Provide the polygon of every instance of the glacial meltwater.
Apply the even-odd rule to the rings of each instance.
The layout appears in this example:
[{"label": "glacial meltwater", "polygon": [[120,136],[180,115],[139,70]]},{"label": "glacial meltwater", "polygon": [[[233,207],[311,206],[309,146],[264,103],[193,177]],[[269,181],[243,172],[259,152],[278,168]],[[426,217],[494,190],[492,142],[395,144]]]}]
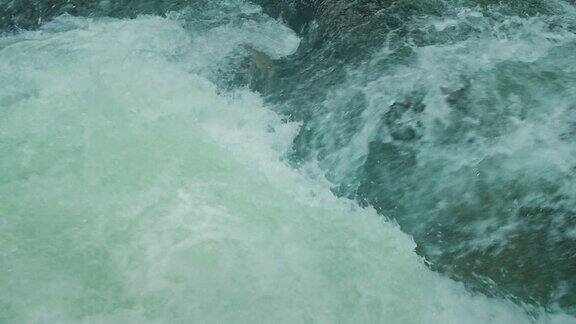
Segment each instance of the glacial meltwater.
[{"label": "glacial meltwater", "polygon": [[0,323],[576,323],[576,6],[570,0],[0,0]]}]

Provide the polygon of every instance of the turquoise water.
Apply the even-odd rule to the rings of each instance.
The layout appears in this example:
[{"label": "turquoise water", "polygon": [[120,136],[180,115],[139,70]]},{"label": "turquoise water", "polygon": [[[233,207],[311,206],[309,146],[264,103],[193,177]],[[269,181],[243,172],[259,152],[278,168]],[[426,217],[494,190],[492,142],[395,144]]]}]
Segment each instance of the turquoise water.
[{"label": "turquoise water", "polygon": [[219,75],[243,58],[242,45],[249,43],[276,59],[296,52],[300,39],[284,25],[262,14],[258,7],[240,2],[226,2],[207,18],[192,9],[164,17],[148,16],[126,19],[61,16],[34,31],[21,31],[0,37],[0,323],[476,323],[572,323],[575,319],[560,312],[547,313],[541,307],[470,292],[461,284],[431,270],[415,250],[417,245],[393,220],[385,220],[374,208],[334,195],[321,167],[313,162],[295,170],[287,160],[301,125],[276,114],[262,96],[245,88],[228,89],[217,84]]}]

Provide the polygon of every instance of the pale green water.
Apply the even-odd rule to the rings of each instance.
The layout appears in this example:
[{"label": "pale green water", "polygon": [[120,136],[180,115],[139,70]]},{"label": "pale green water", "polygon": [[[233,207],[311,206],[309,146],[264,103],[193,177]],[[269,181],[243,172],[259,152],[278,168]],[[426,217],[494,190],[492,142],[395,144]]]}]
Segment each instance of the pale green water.
[{"label": "pale green water", "polygon": [[[429,270],[414,252],[415,243],[394,224],[384,222],[374,211],[334,197],[318,173],[300,174],[281,162],[299,126],[285,123],[264,106],[260,97],[245,90],[221,92],[209,81],[212,71],[223,65],[236,46],[248,40],[280,56],[293,52],[299,40],[280,24],[264,19],[259,23],[223,24],[202,29],[194,25],[184,28],[176,17],[168,19],[150,16],[129,20],[97,20],[63,17],[36,32],[25,32],[0,38],[0,317],[0,323],[482,323],[569,322],[573,319],[562,315],[545,315],[535,308],[529,317],[520,306],[501,300],[472,295],[460,285]],[[254,12],[255,8],[240,6],[239,10]]]}]

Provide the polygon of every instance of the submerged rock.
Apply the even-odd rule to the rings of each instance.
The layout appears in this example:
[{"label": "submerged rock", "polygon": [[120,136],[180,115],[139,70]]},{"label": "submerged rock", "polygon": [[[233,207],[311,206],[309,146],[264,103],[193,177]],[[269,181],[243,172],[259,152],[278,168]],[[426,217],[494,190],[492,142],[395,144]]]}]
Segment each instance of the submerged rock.
[{"label": "submerged rock", "polygon": [[253,90],[265,94],[269,93],[277,79],[275,64],[271,57],[265,53],[255,49],[252,45],[247,44],[243,45],[247,55],[238,68],[234,80],[234,84],[237,85],[247,86]]}]

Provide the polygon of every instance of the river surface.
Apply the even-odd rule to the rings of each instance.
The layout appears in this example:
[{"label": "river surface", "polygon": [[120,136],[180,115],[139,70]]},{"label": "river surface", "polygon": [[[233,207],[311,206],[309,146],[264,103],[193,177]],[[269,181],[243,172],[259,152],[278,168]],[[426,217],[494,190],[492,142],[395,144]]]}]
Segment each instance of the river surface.
[{"label": "river surface", "polygon": [[256,1],[226,0],[166,1],[0,0],[0,323],[576,323],[576,9],[572,1],[552,0],[497,1],[485,0],[308,0]]}]

